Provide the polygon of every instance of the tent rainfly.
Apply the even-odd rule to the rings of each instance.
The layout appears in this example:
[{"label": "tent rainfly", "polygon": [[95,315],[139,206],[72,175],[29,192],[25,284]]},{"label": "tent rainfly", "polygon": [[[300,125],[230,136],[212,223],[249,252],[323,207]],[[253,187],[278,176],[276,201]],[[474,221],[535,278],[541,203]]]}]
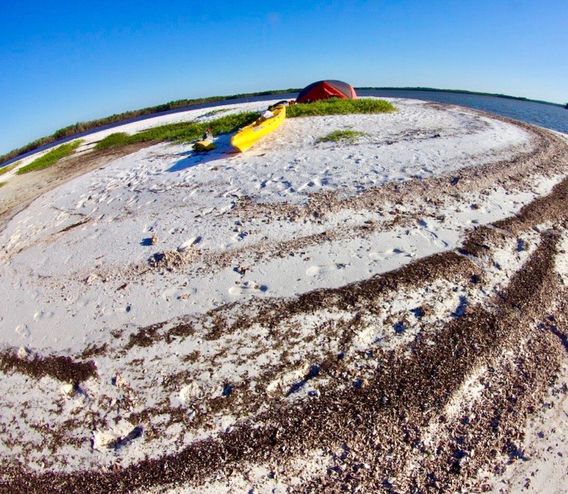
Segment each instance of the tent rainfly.
[{"label": "tent rainfly", "polygon": [[358,98],[353,87],[347,83],[335,80],[324,80],[322,81],[315,82],[307,86],[301,91],[296,99],[297,103],[305,103],[330,98],[353,99]]}]

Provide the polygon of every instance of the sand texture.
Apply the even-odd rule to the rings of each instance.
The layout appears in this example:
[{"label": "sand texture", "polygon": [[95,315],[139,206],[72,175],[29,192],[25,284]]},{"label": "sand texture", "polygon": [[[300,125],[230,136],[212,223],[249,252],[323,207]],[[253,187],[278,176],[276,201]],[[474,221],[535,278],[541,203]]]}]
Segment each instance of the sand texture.
[{"label": "sand texture", "polygon": [[[45,171],[19,176],[10,171],[0,192],[0,492],[184,493],[385,492],[563,492],[568,468],[566,441],[568,341],[568,143],[564,135],[469,109],[410,100],[392,100],[398,110],[391,114],[333,116],[287,119],[280,129],[243,154],[231,153],[228,136],[217,136],[216,151],[196,155],[189,144],[148,144],[95,154],[92,146],[110,131],[89,135],[77,154]],[[208,110],[193,110],[112,130],[130,132],[165,122],[215,118]],[[353,142],[319,143],[329,132],[345,128],[365,133]],[[261,109],[267,102],[224,107],[225,112]]]}]

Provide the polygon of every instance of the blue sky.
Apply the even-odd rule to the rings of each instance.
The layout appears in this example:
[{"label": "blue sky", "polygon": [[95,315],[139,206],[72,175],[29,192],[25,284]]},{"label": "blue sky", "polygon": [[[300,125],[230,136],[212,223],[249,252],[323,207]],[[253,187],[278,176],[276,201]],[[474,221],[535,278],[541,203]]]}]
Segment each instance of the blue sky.
[{"label": "blue sky", "polygon": [[0,66],[0,154],[71,123],[177,99],[303,86],[321,78],[338,78],[359,86],[424,86],[496,92],[564,103],[568,101],[568,0],[387,1],[340,1],[232,2],[152,1],[112,2],[24,1],[0,0]]}]

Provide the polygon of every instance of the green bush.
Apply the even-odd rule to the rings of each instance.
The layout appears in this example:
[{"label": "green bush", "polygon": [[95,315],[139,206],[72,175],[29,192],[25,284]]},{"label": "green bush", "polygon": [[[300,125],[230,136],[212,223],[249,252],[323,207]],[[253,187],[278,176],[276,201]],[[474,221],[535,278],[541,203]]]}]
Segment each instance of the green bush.
[{"label": "green bush", "polygon": [[338,142],[342,141],[353,142],[357,140],[360,137],[367,135],[366,133],[358,131],[350,130],[336,130],[321,138],[316,141],[317,143],[324,142]]},{"label": "green bush", "polygon": [[41,170],[49,167],[53,165],[63,158],[72,154],[83,141],[81,140],[77,140],[70,143],[63,144],[52,150],[28,164],[18,169],[16,173],[19,175],[38,170]]},{"label": "green bush", "polygon": [[129,144],[131,136],[123,132],[118,133],[113,133],[107,136],[101,140],[95,145],[95,149],[99,150],[103,150],[111,148],[120,147]]},{"label": "green bush", "polygon": [[397,110],[390,102],[384,100],[364,98],[360,99],[350,100],[331,98],[332,99],[321,100],[310,103],[304,103],[292,105],[287,108],[287,117],[291,118],[309,116],[317,116],[341,114],[366,114],[392,112]]},{"label": "green bush", "polygon": [[199,139],[205,132],[207,128],[211,128],[213,134],[215,135],[232,132],[243,126],[253,122],[259,115],[254,112],[244,112],[240,113],[232,114],[208,121],[200,122],[186,122],[166,125],[149,129],[138,133],[131,137],[137,142],[154,141],[177,141],[190,142]]}]

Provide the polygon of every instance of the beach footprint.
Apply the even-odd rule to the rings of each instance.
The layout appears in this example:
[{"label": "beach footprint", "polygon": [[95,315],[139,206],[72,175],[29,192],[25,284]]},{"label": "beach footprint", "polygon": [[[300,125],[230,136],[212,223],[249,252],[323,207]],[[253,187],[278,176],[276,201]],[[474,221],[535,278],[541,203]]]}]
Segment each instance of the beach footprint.
[{"label": "beach footprint", "polygon": [[202,241],[202,237],[200,236],[194,236],[181,243],[177,248],[178,253],[179,252],[183,252],[189,249],[189,248],[198,244]]},{"label": "beach footprint", "polygon": [[322,267],[320,266],[315,265],[308,267],[306,270],[306,275],[312,277],[318,276],[322,271]]},{"label": "beach footprint", "polygon": [[16,326],[15,331],[19,336],[23,338],[27,338],[30,336],[30,332],[28,327],[25,323],[20,325]]},{"label": "beach footprint", "polygon": [[403,255],[408,253],[404,249],[397,247],[393,247],[395,248],[388,249],[381,251],[373,251],[369,252],[369,258],[379,261],[383,261],[396,255]]},{"label": "beach footprint", "polygon": [[248,293],[258,295],[266,293],[268,290],[268,286],[264,284],[252,281],[243,281],[245,282],[237,283],[228,289],[228,293],[233,297],[239,297],[244,295]]},{"label": "beach footprint", "polygon": [[335,272],[346,269],[350,266],[350,262],[346,261],[347,262],[336,262],[332,264],[320,265],[313,265],[308,267],[305,272],[307,277],[320,278],[326,276],[333,276]]}]

